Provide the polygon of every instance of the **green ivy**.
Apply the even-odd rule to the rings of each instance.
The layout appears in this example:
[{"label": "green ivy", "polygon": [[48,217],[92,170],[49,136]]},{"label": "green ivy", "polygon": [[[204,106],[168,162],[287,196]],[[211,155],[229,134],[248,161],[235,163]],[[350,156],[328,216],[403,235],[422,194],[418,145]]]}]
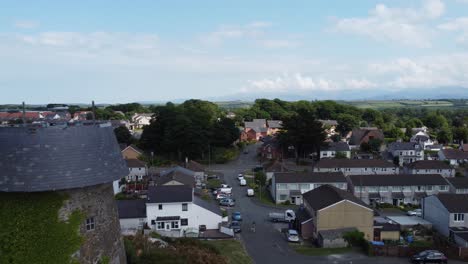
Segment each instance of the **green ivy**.
[{"label": "green ivy", "polygon": [[77,259],[72,259],[71,255],[79,249],[83,239],[79,233],[79,227],[84,218],[82,214],[78,211],[73,212],[69,217],[68,222],[60,221],[58,214],[59,210],[63,205],[67,197],[56,192],[44,192],[42,193],[0,193],[0,263],[6,263],[11,264],[22,263],[55,264],[71,263]]}]

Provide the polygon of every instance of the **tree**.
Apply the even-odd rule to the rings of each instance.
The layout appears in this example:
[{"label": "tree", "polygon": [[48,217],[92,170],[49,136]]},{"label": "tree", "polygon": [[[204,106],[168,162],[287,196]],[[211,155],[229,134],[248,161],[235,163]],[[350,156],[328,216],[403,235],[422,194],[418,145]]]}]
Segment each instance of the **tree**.
[{"label": "tree", "polygon": [[114,129],[114,130],[118,143],[123,143],[127,145],[130,145],[132,142],[133,141],[132,136],[130,132],[127,127],[123,126],[120,126]]},{"label": "tree", "polygon": [[267,179],[265,173],[261,171],[255,173],[254,178],[255,182],[259,184],[263,187],[266,185],[267,181]]},{"label": "tree", "polygon": [[383,141],[380,139],[370,139],[369,142],[370,150],[374,152],[379,152],[382,144],[383,144]]},{"label": "tree", "polygon": [[323,127],[321,122],[317,121],[315,114],[312,111],[302,110],[297,113],[293,114],[290,118],[283,120],[283,128],[278,135],[279,141],[282,147],[288,151],[291,147],[294,151],[297,163],[298,164],[300,155],[305,155],[315,151],[319,157],[320,147],[326,137]]},{"label": "tree", "polygon": [[346,154],[346,152],[342,152],[338,151],[337,153],[336,151],[335,158],[338,159],[344,159],[348,158]]},{"label": "tree", "polygon": [[453,134],[453,139],[459,141],[457,142],[461,142],[463,141],[464,143],[468,143],[468,128],[466,127],[454,127],[452,128]]},{"label": "tree", "polygon": [[425,121],[424,123],[429,127],[435,129],[440,129],[444,127],[448,126],[448,122],[446,118],[443,115],[433,112],[426,116]]},{"label": "tree", "polygon": [[337,117],[338,127],[337,125],[337,130],[341,132],[342,136],[343,135],[347,132],[352,130],[354,128],[358,127],[359,123],[359,119],[356,117],[350,114],[339,114]]},{"label": "tree", "polygon": [[437,140],[440,142],[438,143],[446,144],[451,143],[453,139],[452,132],[448,126],[444,126],[438,131],[437,136]]}]

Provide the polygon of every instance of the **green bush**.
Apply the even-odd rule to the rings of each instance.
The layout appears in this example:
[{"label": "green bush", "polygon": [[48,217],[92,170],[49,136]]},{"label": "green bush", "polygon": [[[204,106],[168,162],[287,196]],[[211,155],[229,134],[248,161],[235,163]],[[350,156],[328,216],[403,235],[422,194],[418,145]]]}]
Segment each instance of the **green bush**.
[{"label": "green bush", "polygon": [[292,203],[288,200],[285,201],[281,204],[285,205],[289,205]]}]

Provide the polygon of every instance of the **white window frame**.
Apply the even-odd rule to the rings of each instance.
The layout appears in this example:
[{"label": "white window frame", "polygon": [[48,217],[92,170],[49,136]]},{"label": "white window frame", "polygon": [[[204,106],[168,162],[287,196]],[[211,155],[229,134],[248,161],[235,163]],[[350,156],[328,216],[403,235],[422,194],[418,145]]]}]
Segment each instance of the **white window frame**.
[{"label": "white window frame", "polygon": [[87,231],[91,231],[95,230],[95,219],[94,217],[90,217],[86,219],[86,229]]},{"label": "white window frame", "polygon": [[161,230],[165,229],[165,222],[161,221],[157,221],[156,224],[156,228],[157,230]]},{"label": "white window frame", "polygon": [[454,222],[464,222],[464,214],[462,213],[454,213],[453,216]]}]

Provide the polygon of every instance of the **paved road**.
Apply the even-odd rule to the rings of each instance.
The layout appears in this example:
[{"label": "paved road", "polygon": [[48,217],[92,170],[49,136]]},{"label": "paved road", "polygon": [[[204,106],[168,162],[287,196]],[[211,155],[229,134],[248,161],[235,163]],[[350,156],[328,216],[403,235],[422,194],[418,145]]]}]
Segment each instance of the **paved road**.
[{"label": "paved road", "polygon": [[[243,222],[242,231],[240,236],[249,254],[256,264],[271,263],[271,264],[314,263],[355,264],[374,263],[391,264],[408,263],[408,259],[404,258],[383,258],[385,257],[372,258],[356,253],[351,253],[339,255],[321,256],[307,256],[299,254],[289,247],[288,243],[280,230],[287,227],[287,224],[273,223],[267,220],[268,212],[282,212],[282,210],[272,209],[252,203],[251,198],[246,196],[246,187],[240,187],[237,178],[237,174],[253,167],[258,164],[255,159],[255,145],[249,147],[249,154],[241,154],[238,160],[222,165],[213,165],[210,169],[222,172],[226,183],[232,186],[236,204],[235,208],[228,209],[230,213],[234,211],[240,211],[243,217]],[[249,228],[254,220],[256,223],[256,232],[252,233]],[[463,263],[451,261],[450,263]]]}]

